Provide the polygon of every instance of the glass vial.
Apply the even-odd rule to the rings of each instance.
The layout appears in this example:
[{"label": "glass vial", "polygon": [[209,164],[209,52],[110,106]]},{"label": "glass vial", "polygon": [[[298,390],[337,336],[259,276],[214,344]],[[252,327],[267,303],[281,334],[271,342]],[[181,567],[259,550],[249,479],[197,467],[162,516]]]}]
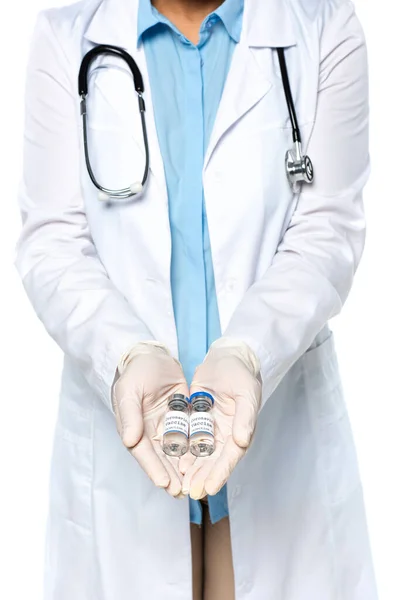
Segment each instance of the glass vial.
[{"label": "glass vial", "polygon": [[199,457],[211,455],[214,451],[215,447],[214,440],[214,419],[211,411],[214,403],[214,399],[212,395],[206,392],[196,392],[190,398],[191,407],[190,426],[190,450],[192,454]]},{"label": "glass vial", "polygon": [[164,424],[163,447],[164,453],[170,456],[181,456],[187,452],[188,448],[189,424],[189,400],[182,394],[176,393],[168,398],[168,410],[166,414]]}]

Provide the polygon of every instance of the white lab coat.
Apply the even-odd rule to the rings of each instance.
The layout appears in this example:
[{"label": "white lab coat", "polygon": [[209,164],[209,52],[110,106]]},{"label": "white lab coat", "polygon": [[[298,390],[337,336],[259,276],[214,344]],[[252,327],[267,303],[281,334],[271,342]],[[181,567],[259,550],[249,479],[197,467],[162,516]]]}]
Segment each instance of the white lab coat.
[{"label": "white lab coat", "polygon": [[[222,332],[245,340],[262,360],[263,402],[254,442],[228,483],[228,492],[237,600],[376,600],[376,594],[356,454],[341,388],[332,337],[325,323],[339,312],[347,296],[364,244],[362,190],[369,172],[366,51],[362,32],[348,0],[246,0],[242,38],[236,49],[206,156],[203,178]],[[169,274],[171,247],[166,184],[152,110],[151,95],[143,48],[136,49],[137,0],[89,0],[63,8],[43,11],[37,21],[28,70],[24,177],[19,198],[24,221],[16,262],[28,294],[42,322],[66,354],[52,466],[45,600],[191,600],[191,569],[188,500],[175,500],[154,487],[119,440],[111,408],[110,390],[119,356],[139,340],[158,339],[178,355]],[[81,136],[77,76],[83,54],[99,42],[122,46],[134,56],[144,76],[151,164],[148,186],[140,199],[110,208],[99,202],[84,165]],[[113,58],[103,58],[94,65],[88,102],[91,157],[97,177],[104,186],[123,187],[142,177],[144,156],[137,100],[126,65]],[[283,156],[291,144],[291,131],[275,48],[284,45],[293,95],[305,146],[315,165],[315,183],[293,196],[286,179]]]}]

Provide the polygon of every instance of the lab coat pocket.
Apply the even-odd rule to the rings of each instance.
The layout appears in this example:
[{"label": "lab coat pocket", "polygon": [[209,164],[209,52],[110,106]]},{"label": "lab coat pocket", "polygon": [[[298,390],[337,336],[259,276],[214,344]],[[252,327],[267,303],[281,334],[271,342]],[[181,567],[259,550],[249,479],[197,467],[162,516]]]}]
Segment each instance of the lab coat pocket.
[{"label": "lab coat pocket", "polygon": [[325,500],[328,505],[334,505],[345,501],[360,484],[356,453],[351,428],[342,390],[337,360],[334,347],[333,335],[332,334],[319,345],[306,352],[302,359],[303,374],[306,394],[314,439],[316,446],[317,466],[320,477],[320,481]]},{"label": "lab coat pocket", "polygon": [[334,347],[333,334],[329,331],[327,336],[322,336],[321,343],[318,344],[318,335],[315,342],[302,358],[305,383],[308,397],[312,403],[312,411],[315,417],[322,421],[331,421],[341,417],[346,410],[344,401],[336,355]]},{"label": "lab coat pocket", "polygon": [[51,474],[51,497],[53,502],[51,513],[62,519],[70,525],[81,530],[91,531],[91,492],[92,470],[92,440],[77,434],[67,428],[59,421],[56,428],[53,451]]}]

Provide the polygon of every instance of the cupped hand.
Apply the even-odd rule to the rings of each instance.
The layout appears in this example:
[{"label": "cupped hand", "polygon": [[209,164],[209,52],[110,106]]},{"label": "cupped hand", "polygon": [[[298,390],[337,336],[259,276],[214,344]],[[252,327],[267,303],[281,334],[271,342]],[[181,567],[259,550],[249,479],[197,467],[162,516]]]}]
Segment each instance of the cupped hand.
[{"label": "cupped hand", "polygon": [[168,493],[176,497],[181,495],[183,475],[179,470],[179,459],[165,455],[162,448],[164,421],[167,410],[169,396],[175,393],[180,393],[188,396],[188,387],[180,363],[170,355],[167,349],[160,344],[146,343],[138,343],[120,363],[118,376],[112,388],[112,404],[116,419],[117,429],[123,443],[157,487],[165,488]]},{"label": "cupped hand", "polygon": [[214,397],[215,403],[213,408],[215,441],[215,451],[211,456],[197,458],[189,453],[180,459],[179,468],[184,475],[182,487],[183,493],[188,494],[194,499],[199,499],[207,495],[215,495],[224,485],[238,463],[245,454],[252,440],[261,403],[262,386],[258,360],[249,348],[242,342],[229,344],[228,340],[222,339],[212,345],[203,363],[196,369],[190,389],[190,394],[200,391],[206,391]]}]

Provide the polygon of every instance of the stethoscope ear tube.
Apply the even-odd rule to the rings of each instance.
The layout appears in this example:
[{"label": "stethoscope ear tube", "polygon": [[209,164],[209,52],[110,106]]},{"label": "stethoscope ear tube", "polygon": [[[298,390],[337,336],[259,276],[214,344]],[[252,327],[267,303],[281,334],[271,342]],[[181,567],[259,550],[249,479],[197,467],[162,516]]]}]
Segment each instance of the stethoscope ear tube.
[{"label": "stethoscope ear tube", "polygon": [[132,73],[135,89],[138,94],[142,94],[144,91],[143,79],[140,71],[130,54],[123,49],[116,46],[103,44],[94,47],[83,58],[79,72],[78,81],[79,93],[80,97],[88,95],[88,77],[91,64],[99,55],[113,55],[123,59],[128,65]]}]

